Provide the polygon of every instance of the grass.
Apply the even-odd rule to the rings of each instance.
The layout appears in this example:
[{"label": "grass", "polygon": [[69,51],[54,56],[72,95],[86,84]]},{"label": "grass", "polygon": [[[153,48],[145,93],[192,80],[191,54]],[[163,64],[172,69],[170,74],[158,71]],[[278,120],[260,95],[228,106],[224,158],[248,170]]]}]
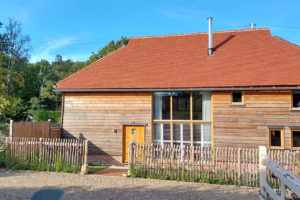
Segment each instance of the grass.
[{"label": "grass", "polygon": [[[142,168],[135,168],[131,167],[130,170],[130,176],[135,178],[136,177],[152,179],[171,180],[183,181],[188,182],[198,182],[214,184],[227,185],[232,185],[237,184],[232,180],[228,179],[216,178],[211,177],[210,173],[209,172],[205,170],[201,171],[201,175],[197,177],[192,171],[177,169],[172,169],[170,170],[170,174],[166,174],[161,170],[154,172],[146,168],[140,167]],[[218,177],[218,176],[219,175],[215,174],[214,175]]]},{"label": "grass", "polygon": [[89,166],[88,174],[91,174],[104,169],[108,168],[108,166]]}]

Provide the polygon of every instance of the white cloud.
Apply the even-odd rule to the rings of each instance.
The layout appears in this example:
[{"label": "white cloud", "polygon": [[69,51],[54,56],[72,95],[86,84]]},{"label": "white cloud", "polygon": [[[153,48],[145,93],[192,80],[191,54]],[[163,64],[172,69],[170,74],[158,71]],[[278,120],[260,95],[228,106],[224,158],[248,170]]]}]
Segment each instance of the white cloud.
[{"label": "white cloud", "polygon": [[57,39],[48,41],[37,50],[37,52],[31,55],[30,62],[34,63],[35,62],[42,60],[40,59],[45,59],[49,61],[53,61],[55,58],[56,54],[58,54],[55,50],[61,49],[74,43],[75,39],[75,37],[64,37],[66,38]]}]

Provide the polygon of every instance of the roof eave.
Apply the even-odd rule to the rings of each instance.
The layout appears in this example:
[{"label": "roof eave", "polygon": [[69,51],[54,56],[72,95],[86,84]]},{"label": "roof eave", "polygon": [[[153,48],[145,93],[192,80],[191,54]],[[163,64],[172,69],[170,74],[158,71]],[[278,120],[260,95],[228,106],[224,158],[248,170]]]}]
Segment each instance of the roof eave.
[{"label": "roof eave", "polygon": [[248,91],[255,90],[300,90],[300,86],[255,86],[250,86],[248,87],[207,87],[187,88],[107,88],[101,89],[97,88],[93,89],[54,89],[54,91],[59,92],[131,92],[135,91],[137,92],[156,91],[206,91],[224,91],[233,90],[231,91],[240,90],[250,90]]}]

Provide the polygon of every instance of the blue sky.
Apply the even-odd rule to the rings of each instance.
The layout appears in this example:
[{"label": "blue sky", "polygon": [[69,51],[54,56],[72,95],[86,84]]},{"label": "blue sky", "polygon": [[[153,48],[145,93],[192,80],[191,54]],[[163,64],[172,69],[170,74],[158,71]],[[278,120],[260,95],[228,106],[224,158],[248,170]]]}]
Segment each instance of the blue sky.
[{"label": "blue sky", "polygon": [[214,17],[213,24],[214,30],[223,30],[248,28],[251,21],[255,22],[258,27],[269,27],[273,35],[278,36],[297,44],[300,45],[300,1],[296,0],[235,0],[150,0],[31,0],[3,0],[0,9],[0,21],[7,24],[8,18],[13,18],[21,22],[23,26],[23,32],[31,37],[31,44],[32,48],[30,62],[36,62],[43,58],[53,62],[56,54],[61,54],[64,60],[68,58],[77,61],[82,61],[88,59],[92,52],[96,52],[111,40],[118,40],[122,35],[127,37],[199,32],[207,31],[207,17],[210,16]]}]

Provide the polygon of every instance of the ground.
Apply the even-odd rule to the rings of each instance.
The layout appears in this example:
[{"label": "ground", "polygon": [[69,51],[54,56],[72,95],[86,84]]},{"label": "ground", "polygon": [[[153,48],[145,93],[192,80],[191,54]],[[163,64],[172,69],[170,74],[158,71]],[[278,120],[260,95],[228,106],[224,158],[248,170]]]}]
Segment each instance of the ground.
[{"label": "ground", "polygon": [[171,181],[155,180],[135,178],[105,176],[96,174],[86,175],[68,174],[64,173],[48,172],[20,171],[0,170],[0,199],[10,200],[13,199],[29,199],[36,190],[44,188],[59,188],[65,191],[65,199],[70,199],[74,200],[79,199],[105,199],[109,200],[126,199],[141,199],[145,200],[150,199],[158,199],[162,200],[167,199],[199,199],[204,200],[229,199],[250,200],[258,199],[259,197],[257,188],[252,188],[231,186],[195,183]]}]

